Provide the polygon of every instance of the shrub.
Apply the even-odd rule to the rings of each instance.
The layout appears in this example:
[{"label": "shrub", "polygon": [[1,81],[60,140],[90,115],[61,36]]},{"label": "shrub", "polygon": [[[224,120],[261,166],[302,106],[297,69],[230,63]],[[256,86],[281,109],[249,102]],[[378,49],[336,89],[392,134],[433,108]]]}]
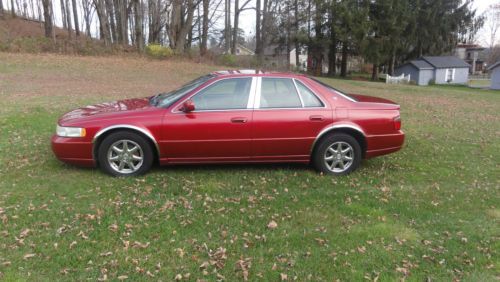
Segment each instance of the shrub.
[{"label": "shrub", "polygon": [[145,50],[147,55],[151,56],[151,57],[160,59],[163,58],[167,58],[173,56],[174,54],[173,50],[168,47],[165,47],[158,44],[150,44],[146,46]]},{"label": "shrub", "polygon": [[227,54],[223,54],[225,55],[221,55],[218,59],[218,63],[225,66],[232,66],[232,67],[237,65],[237,60],[235,55]]},{"label": "shrub", "polygon": [[431,81],[430,79],[428,84],[431,85],[431,86],[436,84],[435,79],[431,79]]}]

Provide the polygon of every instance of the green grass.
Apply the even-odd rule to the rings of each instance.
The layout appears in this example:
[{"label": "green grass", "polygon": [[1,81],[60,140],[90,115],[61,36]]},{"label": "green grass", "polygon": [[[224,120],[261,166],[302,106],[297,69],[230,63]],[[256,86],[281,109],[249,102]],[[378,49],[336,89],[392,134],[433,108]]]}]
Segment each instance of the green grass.
[{"label": "green grass", "polygon": [[[402,105],[403,128],[407,135],[406,147],[396,154],[365,161],[359,171],[349,176],[336,178],[320,175],[306,165],[275,165],[185,166],[156,168],[144,177],[122,179],[109,177],[94,169],[84,169],[62,164],[52,155],[49,139],[61,114],[78,106],[120,98],[145,96],[170,89],[218,67],[179,61],[160,62],[141,59],[74,57],[47,55],[16,55],[0,53],[0,216],[0,280],[94,280],[98,278],[140,280],[202,279],[212,281],[222,277],[229,281],[241,280],[247,275],[249,280],[279,281],[285,275],[290,279],[320,281],[361,281],[368,280],[449,281],[453,279],[468,281],[493,281],[499,278],[500,195],[499,191],[500,131],[500,92],[453,87],[422,87],[326,79],[322,80],[343,90],[388,98]],[[278,224],[274,230],[266,227],[272,220]]]}]

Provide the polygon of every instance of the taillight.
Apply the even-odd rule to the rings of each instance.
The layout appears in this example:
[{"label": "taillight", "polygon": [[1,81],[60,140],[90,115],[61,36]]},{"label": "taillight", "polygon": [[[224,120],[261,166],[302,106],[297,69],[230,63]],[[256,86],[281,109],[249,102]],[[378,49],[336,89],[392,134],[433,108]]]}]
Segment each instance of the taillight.
[{"label": "taillight", "polygon": [[393,119],[394,123],[394,126],[395,130],[400,130],[401,128],[401,118],[402,117],[398,116]]}]

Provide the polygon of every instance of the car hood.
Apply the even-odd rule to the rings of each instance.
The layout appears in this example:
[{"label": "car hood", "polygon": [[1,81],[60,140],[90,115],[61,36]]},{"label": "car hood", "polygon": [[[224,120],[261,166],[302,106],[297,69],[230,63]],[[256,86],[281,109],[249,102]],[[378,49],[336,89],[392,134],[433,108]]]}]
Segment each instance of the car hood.
[{"label": "car hood", "polygon": [[69,112],[65,114],[60,118],[59,123],[62,124],[79,119],[83,119],[88,118],[95,116],[113,115],[122,114],[126,114],[130,112],[144,110],[152,107],[149,102],[149,98],[138,98],[136,99],[129,99],[102,103],[79,108]]},{"label": "car hood", "polygon": [[388,104],[397,105],[397,103],[387,99],[376,97],[363,95],[357,94],[348,94],[357,100],[359,102],[377,103],[381,103]]}]

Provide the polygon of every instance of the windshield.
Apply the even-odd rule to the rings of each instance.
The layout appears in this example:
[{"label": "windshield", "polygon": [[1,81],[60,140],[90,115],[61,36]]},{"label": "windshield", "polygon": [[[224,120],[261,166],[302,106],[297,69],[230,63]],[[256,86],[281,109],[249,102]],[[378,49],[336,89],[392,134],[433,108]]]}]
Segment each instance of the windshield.
[{"label": "windshield", "polygon": [[150,100],[151,105],[159,107],[168,107],[177,101],[186,94],[190,92],[209,80],[215,76],[211,74],[209,75],[203,76],[196,79],[175,90],[165,93],[161,93],[157,95],[152,97]]},{"label": "windshield", "polygon": [[352,96],[343,92],[315,78],[311,77],[309,77],[309,78],[318,83],[329,90],[341,95],[350,100],[354,102],[358,102],[358,100]]}]

